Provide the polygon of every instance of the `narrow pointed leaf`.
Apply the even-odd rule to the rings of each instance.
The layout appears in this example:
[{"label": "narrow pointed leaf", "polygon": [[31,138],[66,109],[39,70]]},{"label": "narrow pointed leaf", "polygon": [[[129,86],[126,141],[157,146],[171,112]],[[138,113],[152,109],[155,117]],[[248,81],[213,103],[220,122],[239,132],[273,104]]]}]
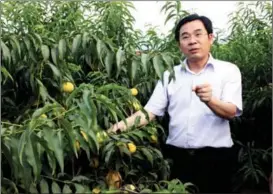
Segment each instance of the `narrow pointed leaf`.
[{"label": "narrow pointed leaf", "polygon": [[105,161],[106,165],[108,165],[110,161],[111,157],[114,153],[115,152],[115,148],[113,147],[111,147],[110,150],[108,150],[107,154],[106,152]]},{"label": "narrow pointed leaf", "polygon": [[85,32],[84,31],[82,41],[82,45],[83,49],[86,49],[89,39],[88,34],[89,33]]},{"label": "narrow pointed leaf", "polygon": [[10,51],[4,42],[1,40],[1,49],[3,53],[3,58],[4,56],[5,61],[9,62],[7,63],[9,64],[11,60],[11,56]]},{"label": "narrow pointed leaf", "polygon": [[61,75],[61,74],[58,68],[54,65],[52,63],[48,62],[47,64],[49,65],[53,73],[56,77],[60,77]]},{"label": "narrow pointed leaf", "polygon": [[49,59],[49,49],[47,45],[42,45],[41,48],[42,54],[45,61]]},{"label": "narrow pointed leaf", "polygon": [[141,58],[141,64],[145,73],[147,74],[148,72],[148,67],[149,55],[145,53],[142,53]]},{"label": "narrow pointed leaf", "polygon": [[52,183],[52,188],[51,186],[52,192],[54,194],[60,194],[61,192],[61,190],[58,184],[54,181]]},{"label": "narrow pointed leaf", "polygon": [[12,81],[14,81],[12,77],[5,67],[3,66],[1,66],[1,71],[7,79],[8,76]]},{"label": "narrow pointed leaf", "polygon": [[15,44],[13,44],[15,48],[13,49],[17,49],[16,50],[18,54],[19,58],[21,58],[21,48],[19,42],[15,36],[11,36],[10,38],[13,42]]},{"label": "narrow pointed leaf", "polygon": [[142,152],[148,160],[153,167],[153,156],[149,151],[147,148],[142,148],[141,150]]},{"label": "narrow pointed leaf", "polygon": [[66,43],[64,39],[61,39],[59,42],[58,47],[59,57],[62,61],[64,59],[66,52]]},{"label": "narrow pointed leaf", "polygon": [[78,156],[78,154],[75,146],[74,145],[75,135],[74,137],[73,129],[71,124],[68,120],[64,119],[60,119],[59,121],[63,128],[65,133],[66,133],[69,138],[69,143],[74,152],[76,156],[77,158]]},{"label": "narrow pointed leaf", "polygon": [[72,192],[72,191],[69,186],[70,185],[65,184],[62,191],[63,194],[71,194]]},{"label": "narrow pointed leaf", "polygon": [[120,47],[117,52],[116,55],[116,59],[117,71],[116,78],[118,77],[121,70],[121,66],[125,60],[125,54],[121,47]]},{"label": "narrow pointed leaf", "polygon": [[51,55],[53,63],[56,65],[58,64],[58,53],[56,52],[58,52],[57,48],[51,48]]},{"label": "narrow pointed leaf", "polygon": [[78,51],[80,49],[81,41],[82,41],[81,38],[82,38],[80,34],[76,35],[77,36],[73,39],[72,48],[72,54],[75,55]]},{"label": "narrow pointed leaf", "polygon": [[137,70],[139,62],[137,60],[133,60],[130,67],[130,78],[132,82],[134,81],[137,73]]},{"label": "narrow pointed leaf", "polygon": [[57,134],[55,130],[53,129],[48,128],[44,128],[44,136],[49,145],[49,146],[53,151],[58,162],[60,166],[62,174],[64,171],[64,161],[63,148],[61,142],[60,142]]},{"label": "narrow pointed leaf", "polygon": [[109,77],[111,77],[112,70],[113,66],[114,58],[114,53],[113,53],[110,51],[108,51],[106,56],[105,59],[106,70]]},{"label": "narrow pointed leaf", "polygon": [[25,130],[22,134],[19,141],[18,151],[19,159],[20,164],[23,166],[23,161],[25,146],[26,148],[27,139],[29,135],[29,130]]},{"label": "narrow pointed leaf", "polygon": [[47,182],[43,179],[42,179],[40,183],[40,188],[41,194],[48,194],[49,192],[49,187]]},{"label": "narrow pointed leaf", "polygon": [[28,162],[32,167],[34,175],[35,180],[39,179],[42,168],[41,160],[40,160],[37,148],[37,142],[35,142],[35,138],[33,138],[33,134],[30,134],[27,139],[26,149],[27,151],[25,152],[26,156],[26,158]]},{"label": "narrow pointed leaf", "polygon": [[33,37],[38,41],[35,42],[38,42],[38,46],[41,46],[42,44],[42,39],[40,35],[36,33],[31,33]]},{"label": "narrow pointed leaf", "polygon": [[103,60],[102,60],[107,53],[107,49],[108,50],[105,44],[102,40],[98,39],[100,40],[97,40],[96,48],[97,48],[98,57],[100,60],[103,65]]},{"label": "narrow pointed leaf", "polygon": [[153,59],[153,64],[155,71],[157,75],[160,79],[161,80],[163,81],[163,77],[164,69],[162,58],[161,59],[160,55],[156,55]]}]

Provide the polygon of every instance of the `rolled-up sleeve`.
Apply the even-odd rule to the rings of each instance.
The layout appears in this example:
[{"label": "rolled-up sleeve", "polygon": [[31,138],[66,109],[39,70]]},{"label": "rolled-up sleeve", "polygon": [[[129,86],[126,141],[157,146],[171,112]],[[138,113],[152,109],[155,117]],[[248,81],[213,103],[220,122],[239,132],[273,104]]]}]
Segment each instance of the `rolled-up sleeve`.
[{"label": "rolled-up sleeve", "polygon": [[167,92],[167,88],[163,86],[166,85],[161,83],[163,82],[159,80],[157,83],[155,88],[149,100],[145,106],[144,109],[154,114],[155,115],[159,116],[163,116],[167,107],[168,101]]},{"label": "rolled-up sleeve", "polygon": [[236,116],[240,116],[241,115],[243,111],[242,92],[242,82],[241,73],[238,67],[234,65],[229,74],[224,84],[222,96],[222,100],[225,102],[231,103],[237,106]]}]

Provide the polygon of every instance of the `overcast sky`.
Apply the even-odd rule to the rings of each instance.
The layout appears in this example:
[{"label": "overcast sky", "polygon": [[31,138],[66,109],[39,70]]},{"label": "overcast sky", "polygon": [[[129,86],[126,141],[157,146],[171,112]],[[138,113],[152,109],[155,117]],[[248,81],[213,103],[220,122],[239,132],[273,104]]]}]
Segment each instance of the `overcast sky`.
[{"label": "overcast sky", "polygon": [[[212,20],[214,28],[225,29],[226,31],[227,27],[228,18],[228,14],[232,13],[236,8],[236,4],[239,1],[184,1],[181,3],[183,11],[184,9],[192,13],[197,13],[201,15],[204,15],[208,17]],[[145,30],[145,25],[150,24],[153,26],[159,26],[160,32],[166,33],[173,27],[173,23],[169,22],[164,27],[164,23],[166,16],[162,13],[160,13],[160,10],[165,3],[165,1],[132,1],[137,11],[133,11],[132,13],[136,20],[135,25],[137,29]]]}]

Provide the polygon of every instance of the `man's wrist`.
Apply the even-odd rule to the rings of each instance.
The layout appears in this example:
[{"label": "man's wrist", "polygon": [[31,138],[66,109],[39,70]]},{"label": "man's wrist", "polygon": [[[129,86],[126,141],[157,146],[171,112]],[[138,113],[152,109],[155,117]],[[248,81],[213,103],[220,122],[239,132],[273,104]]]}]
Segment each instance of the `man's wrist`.
[{"label": "man's wrist", "polygon": [[217,101],[216,97],[212,96],[209,101],[208,101],[205,103],[209,106],[215,105]]}]

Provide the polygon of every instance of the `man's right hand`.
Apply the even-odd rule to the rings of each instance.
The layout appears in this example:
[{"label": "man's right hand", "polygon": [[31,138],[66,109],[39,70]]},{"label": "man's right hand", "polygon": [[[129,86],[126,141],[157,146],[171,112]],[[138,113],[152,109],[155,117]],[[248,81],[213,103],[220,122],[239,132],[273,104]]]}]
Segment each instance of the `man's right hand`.
[{"label": "man's right hand", "polygon": [[149,121],[147,120],[146,121],[146,116],[142,111],[138,111],[131,116],[126,119],[127,125],[126,125],[124,121],[121,121],[111,126],[107,131],[109,133],[116,133],[118,131],[126,131],[127,128],[132,126],[135,122],[136,118],[138,117],[142,118],[140,120],[140,124],[137,126],[142,126],[148,124],[148,122],[152,120],[156,117],[155,116],[153,113],[149,112],[148,113],[149,117]]},{"label": "man's right hand", "polygon": [[118,131],[125,131],[126,126],[125,126],[123,122],[118,122],[120,123],[117,123],[111,126],[107,131],[109,133],[116,133]]}]

